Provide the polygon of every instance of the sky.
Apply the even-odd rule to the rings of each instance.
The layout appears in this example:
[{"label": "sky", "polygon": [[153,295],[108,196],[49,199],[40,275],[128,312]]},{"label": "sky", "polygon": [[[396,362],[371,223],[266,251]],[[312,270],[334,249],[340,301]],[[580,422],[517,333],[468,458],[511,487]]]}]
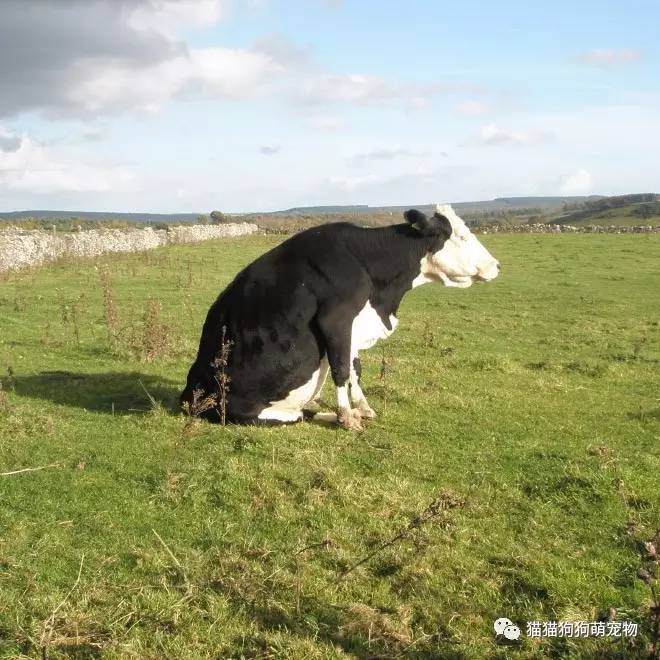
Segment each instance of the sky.
[{"label": "sky", "polygon": [[506,196],[613,194],[660,191],[660,2],[649,0],[564,2],[396,0],[2,0],[0,7],[0,211],[39,209],[166,213],[267,211],[299,206],[338,204],[402,205],[491,199]]}]

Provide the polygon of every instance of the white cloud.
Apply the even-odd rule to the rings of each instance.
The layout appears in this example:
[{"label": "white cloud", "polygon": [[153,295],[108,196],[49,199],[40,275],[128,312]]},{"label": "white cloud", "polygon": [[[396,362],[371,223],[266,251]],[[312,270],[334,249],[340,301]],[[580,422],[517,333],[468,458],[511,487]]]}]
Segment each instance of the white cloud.
[{"label": "white cloud", "polygon": [[468,85],[436,83],[422,84],[386,79],[381,77],[356,74],[336,74],[317,72],[298,79],[290,92],[293,99],[302,104],[313,106],[334,103],[365,105],[372,105],[396,102],[402,102],[409,110],[417,110],[425,108],[433,97],[443,94],[459,93],[472,88]]},{"label": "white cloud", "polygon": [[139,111],[156,112],[172,99],[185,98],[247,99],[267,96],[285,102],[297,109],[323,107],[331,104],[372,106],[397,104],[407,110],[423,110],[436,96],[460,93],[480,93],[474,86],[457,83],[415,83],[373,75],[330,73],[314,62],[310,48],[292,43],[281,35],[265,35],[250,47],[193,47],[184,40],[185,31],[193,27],[209,27],[224,17],[229,0],[60,0],[37,0],[40,11],[30,11],[29,4],[20,0],[4,0],[0,25],[0,116],[9,116],[31,111],[41,111],[51,118],[70,116],[86,118]]},{"label": "white cloud", "polygon": [[[9,115],[31,110],[44,110],[49,116],[80,115],[87,117],[131,111],[157,111],[168,101],[186,94],[218,98],[249,98],[271,89],[272,78],[285,69],[273,54],[250,49],[217,47],[191,48],[178,38],[178,33],[190,26],[210,26],[223,17],[224,0],[135,0],[131,3],[88,0],[82,3],[71,0],[45,4],[36,12],[30,12],[25,3],[9,0],[0,28],[0,114]],[[26,40],[35,43],[45,40],[49,48],[35,47],[28,56],[22,44]]]},{"label": "white cloud", "polygon": [[406,109],[410,112],[415,112],[420,111],[425,109],[429,106],[430,102],[430,97],[421,95],[419,96],[414,96],[406,100]]},{"label": "white cloud", "polygon": [[513,144],[524,144],[527,140],[526,134],[519,131],[503,130],[497,127],[495,123],[491,123],[482,127],[479,136],[479,141],[488,145]]},{"label": "white cloud", "polygon": [[359,75],[344,75],[323,74],[311,77],[300,82],[296,90],[296,94],[301,102],[313,105],[335,102],[366,104],[388,100],[400,94],[397,88],[383,79]]},{"label": "white cloud", "polygon": [[491,111],[491,107],[490,104],[471,100],[464,102],[456,106],[459,113],[460,113],[466,116],[477,116],[485,114]]},{"label": "white cloud", "polygon": [[191,25],[198,27],[202,27],[214,24],[222,18],[226,8],[224,0],[147,0],[147,2],[138,2],[127,17],[127,21],[130,26],[139,30],[151,30],[172,36],[181,30],[182,26]]},{"label": "white cloud", "polygon": [[302,47],[293,43],[283,35],[277,33],[263,36],[254,43],[253,50],[257,52],[265,54],[282,65],[290,67],[304,68],[311,64],[311,51],[310,47]]},{"label": "white cloud", "polygon": [[596,49],[580,53],[575,59],[584,64],[609,69],[624,65],[628,65],[640,61],[642,56],[641,51],[634,49]]},{"label": "white cloud", "polygon": [[0,152],[0,192],[15,191],[25,191],[38,194],[60,192],[81,192],[124,191],[132,189],[134,185],[134,175],[125,167],[109,165],[81,159],[77,153],[68,154],[42,145],[26,136],[22,136],[19,148],[11,152]]},{"label": "white cloud", "polygon": [[188,53],[137,70],[120,62],[106,62],[105,66],[90,62],[78,63],[80,84],[69,90],[68,103],[81,111],[92,115],[129,109],[156,113],[169,99],[195,92],[204,96],[238,99],[251,97],[263,90],[263,86],[275,75],[281,71],[281,67],[265,55],[239,49],[207,48],[192,50]]},{"label": "white cloud", "polygon": [[593,179],[591,174],[584,168],[581,168],[563,179],[560,184],[559,189],[562,195],[581,195],[590,193],[593,189]]},{"label": "white cloud", "polygon": [[492,146],[508,145],[517,146],[537,143],[547,141],[553,136],[549,131],[532,129],[524,131],[520,130],[501,129],[493,122],[483,126],[475,142],[483,145]]},{"label": "white cloud", "polygon": [[210,95],[217,95],[238,98],[244,98],[257,96],[261,93],[272,76],[283,72],[283,66],[267,55],[261,53],[238,49],[216,48],[208,48],[191,51],[191,60],[194,65],[193,70],[189,75],[189,82],[199,82],[203,91]]},{"label": "white cloud", "polygon": [[307,121],[308,125],[321,131],[333,132],[342,129],[347,125],[344,119],[338,116],[326,115],[314,115],[309,117]]}]

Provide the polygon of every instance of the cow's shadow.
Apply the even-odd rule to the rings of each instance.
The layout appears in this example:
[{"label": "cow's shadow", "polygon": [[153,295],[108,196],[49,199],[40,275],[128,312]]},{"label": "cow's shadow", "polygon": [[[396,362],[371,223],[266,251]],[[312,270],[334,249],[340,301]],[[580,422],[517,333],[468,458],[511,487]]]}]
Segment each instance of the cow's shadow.
[{"label": "cow's shadow", "polygon": [[13,389],[20,396],[50,401],[56,404],[110,414],[124,415],[141,414],[151,409],[155,402],[172,414],[178,414],[179,410],[177,400],[183,384],[154,375],[136,372],[79,373],[67,371],[46,371],[33,375],[17,375],[12,378],[10,383],[4,383],[5,388]]},{"label": "cow's shadow", "polygon": [[[178,400],[183,384],[155,375],[137,372],[117,372],[89,373],[57,370],[28,375],[15,375],[0,382],[2,389],[11,390],[23,397],[48,401],[59,405],[115,415],[133,415],[148,412],[156,404],[172,415],[182,414]],[[337,427],[336,415],[329,404],[321,401],[316,404],[310,404],[311,410],[305,409],[305,424],[333,429]]]}]

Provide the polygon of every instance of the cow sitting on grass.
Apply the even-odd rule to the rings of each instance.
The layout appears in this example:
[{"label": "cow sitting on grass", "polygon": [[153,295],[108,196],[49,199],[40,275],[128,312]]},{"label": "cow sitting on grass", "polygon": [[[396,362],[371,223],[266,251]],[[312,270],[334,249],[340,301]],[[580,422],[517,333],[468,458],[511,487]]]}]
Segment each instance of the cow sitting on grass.
[{"label": "cow sitting on grass", "polygon": [[431,218],[416,209],[405,212],[405,223],[374,229],[362,228],[346,223],[332,223],[300,232],[257,259],[238,274],[210,308],[202,332],[197,358],[190,369],[181,401],[184,408],[209,420],[239,423],[290,423],[302,420],[304,407],[317,398],[330,371],[337,393],[337,421],[346,428],[360,430],[363,419],[375,416],[360,386],[359,351],[392,334],[398,323],[396,313],[406,291],[429,282],[442,282],[445,286],[468,287],[475,281],[490,281],[498,275],[499,264],[448,205],[438,205]]}]

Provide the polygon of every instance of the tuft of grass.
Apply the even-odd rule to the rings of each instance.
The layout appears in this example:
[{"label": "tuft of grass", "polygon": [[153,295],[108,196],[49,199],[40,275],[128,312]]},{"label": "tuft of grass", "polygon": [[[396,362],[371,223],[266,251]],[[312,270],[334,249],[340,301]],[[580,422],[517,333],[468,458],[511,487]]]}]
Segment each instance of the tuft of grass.
[{"label": "tuft of grass", "polygon": [[112,285],[110,269],[107,264],[103,264],[98,267],[98,272],[103,294],[103,309],[104,319],[108,335],[109,342],[112,348],[116,343],[119,331],[119,315],[115,298],[115,294]]},{"label": "tuft of grass", "polygon": [[161,320],[161,306],[159,302],[152,299],[148,299],[146,307],[141,334],[134,343],[140,358],[146,362],[150,362],[157,358],[164,356],[172,347],[171,330],[169,326]]}]

